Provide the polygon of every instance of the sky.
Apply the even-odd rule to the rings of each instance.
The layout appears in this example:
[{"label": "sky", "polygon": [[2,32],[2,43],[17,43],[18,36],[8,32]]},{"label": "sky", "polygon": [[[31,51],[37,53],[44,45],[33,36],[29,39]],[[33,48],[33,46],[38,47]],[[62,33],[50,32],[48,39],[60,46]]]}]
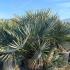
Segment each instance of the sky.
[{"label": "sky", "polygon": [[50,9],[57,14],[60,18],[61,19],[66,19],[70,18],[70,0],[0,0],[0,18],[5,18],[6,19],[14,17],[16,15],[21,15],[19,16],[23,15],[28,11],[34,11],[42,9],[48,9],[49,8]]}]

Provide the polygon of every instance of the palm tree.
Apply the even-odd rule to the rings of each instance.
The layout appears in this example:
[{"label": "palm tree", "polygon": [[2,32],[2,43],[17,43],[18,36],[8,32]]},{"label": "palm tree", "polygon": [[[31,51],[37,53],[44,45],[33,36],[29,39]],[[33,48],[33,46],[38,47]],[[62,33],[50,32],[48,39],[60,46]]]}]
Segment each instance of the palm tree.
[{"label": "palm tree", "polygon": [[[32,69],[32,67],[39,68],[39,66],[43,66],[44,64],[48,66],[51,63],[54,56],[56,50],[57,51],[58,49],[62,51],[65,50],[60,46],[62,42],[64,42],[67,35],[70,34],[69,31],[68,27],[66,27],[64,23],[61,21],[59,19],[56,15],[54,15],[49,11],[51,10],[46,10],[48,11],[38,11],[34,13],[30,12],[27,12],[27,14],[25,16],[19,17],[14,18],[8,21],[2,22],[3,26],[2,25],[0,30],[2,35],[1,40],[2,38],[1,42],[1,48],[4,49],[3,51],[0,51],[2,54],[7,54],[3,56],[5,57],[1,57],[3,58],[6,57],[4,58],[8,60],[7,57],[11,56],[8,54],[12,54],[13,57],[12,57],[14,60],[18,58],[17,62],[18,61],[21,59],[19,59],[20,57],[23,61],[24,58],[26,64],[25,65],[27,66],[24,66],[28,69],[27,70],[30,68]],[[38,64],[36,67],[36,65],[39,59],[43,60],[41,61],[41,65]],[[5,47],[3,48],[2,47],[3,45]],[[3,41],[4,38],[5,43]],[[9,38],[9,40],[6,39]],[[2,44],[3,42],[4,44]],[[13,25],[10,25],[11,24]]]}]

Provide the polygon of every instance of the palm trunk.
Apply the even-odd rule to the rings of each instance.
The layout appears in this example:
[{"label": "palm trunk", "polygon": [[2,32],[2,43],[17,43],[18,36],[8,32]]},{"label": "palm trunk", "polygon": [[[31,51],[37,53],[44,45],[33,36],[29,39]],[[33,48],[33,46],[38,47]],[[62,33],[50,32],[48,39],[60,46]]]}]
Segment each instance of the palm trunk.
[{"label": "palm trunk", "polygon": [[54,55],[54,51],[58,49],[57,48],[53,48],[49,53],[46,61],[47,64],[50,64],[52,60]]},{"label": "palm trunk", "polygon": [[14,57],[13,59],[14,55],[10,54],[8,57],[8,59],[4,61],[3,66],[3,70],[20,70],[18,65],[16,64],[15,59]]},{"label": "palm trunk", "polygon": [[3,66],[3,70],[15,70],[13,65],[13,61],[11,57],[12,55],[5,61],[4,60]]},{"label": "palm trunk", "polygon": [[[44,60],[43,65],[43,70],[47,70],[46,69],[48,70],[48,68],[51,63],[54,56],[54,51],[56,51],[58,49],[55,47],[51,49],[48,54],[47,60]],[[53,70],[54,69],[55,70],[55,68],[49,70]]]}]

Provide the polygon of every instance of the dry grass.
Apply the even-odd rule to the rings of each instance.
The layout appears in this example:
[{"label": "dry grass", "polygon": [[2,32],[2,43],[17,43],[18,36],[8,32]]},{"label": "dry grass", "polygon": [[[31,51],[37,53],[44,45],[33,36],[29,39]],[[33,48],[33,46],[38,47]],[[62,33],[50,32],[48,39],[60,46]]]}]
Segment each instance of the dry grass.
[{"label": "dry grass", "polygon": [[70,70],[70,65],[66,66],[65,66],[61,68],[57,68],[54,70]]}]

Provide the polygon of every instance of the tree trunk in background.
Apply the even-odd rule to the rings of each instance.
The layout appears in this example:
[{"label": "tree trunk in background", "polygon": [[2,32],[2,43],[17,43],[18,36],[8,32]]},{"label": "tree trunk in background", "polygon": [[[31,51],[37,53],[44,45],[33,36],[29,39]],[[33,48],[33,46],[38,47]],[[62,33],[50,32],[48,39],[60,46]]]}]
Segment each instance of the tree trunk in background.
[{"label": "tree trunk in background", "polygon": [[4,62],[0,61],[0,70],[3,70],[3,63]]}]

